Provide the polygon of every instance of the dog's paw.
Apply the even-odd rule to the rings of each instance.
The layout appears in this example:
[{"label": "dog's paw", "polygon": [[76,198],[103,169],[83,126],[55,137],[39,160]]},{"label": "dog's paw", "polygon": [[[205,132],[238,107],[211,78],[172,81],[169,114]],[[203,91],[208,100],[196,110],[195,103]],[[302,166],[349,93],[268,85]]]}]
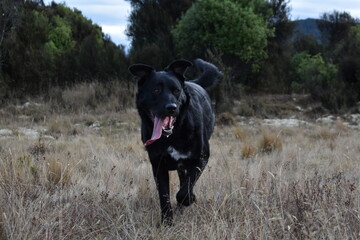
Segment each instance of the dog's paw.
[{"label": "dog's paw", "polygon": [[193,203],[196,202],[196,198],[195,194],[192,193],[190,194],[183,195],[179,192],[176,197],[178,204],[178,205],[189,206]]},{"label": "dog's paw", "polygon": [[165,219],[161,219],[161,221],[156,224],[157,229],[158,228],[165,227],[170,227],[174,225],[173,220],[172,218],[163,218]]},{"label": "dog's paw", "polygon": [[169,210],[169,211],[162,213],[161,220],[161,222],[157,224],[157,227],[164,226],[172,226],[173,224],[173,210]]},{"label": "dog's paw", "polygon": [[184,205],[178,203],[175,209],[174,208],[174,213],[180,215],[182,215],[184,213],[184,209],[185,209]]}]

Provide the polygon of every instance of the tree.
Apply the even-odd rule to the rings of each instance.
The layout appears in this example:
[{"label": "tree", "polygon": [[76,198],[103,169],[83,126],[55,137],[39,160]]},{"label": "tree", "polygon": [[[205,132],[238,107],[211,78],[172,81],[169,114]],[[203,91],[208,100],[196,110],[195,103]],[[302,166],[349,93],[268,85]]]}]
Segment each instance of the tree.
[{"label": "tree", "polygon": [[103,82],[116,79],[127,79],[127,71],[128,61],[123,47],[115,45],[107,36],[103,34],[101,28],[84,17],[80,11],[71,9],[62,4],[51,3],[51,6],[44,6],[41,0],[25,1],[18,5],[19,22],[12,24],[11,30],[5,36],[0,48],[6,57],[2,59],[3,63],[0,70],[0,95],[7,91],[19,96],[41,94],[45,93],[53,86],[68,86],[81,81],[91,81],[95,80]]},{"label": "tree", "polygon": [[71,25],[66,21],[62,18],[56,15],[53,19],[53,23],[49,31],[48,36],[48,41],[49,42],[45,43],[45,48],[48,49],[50,55],[55,55],[63,53],[69,51],[71,51],[75,45],[75,41],[72,40],[72,34]]},{"label": "tree", "polygon": [[132,11],[129,18],[129,24],[127,28],[127,34],[131,39],[131,44],[130,57],[132,62],[141,62],[146,63],[158,68],[164,67],[166,65],[175,58],[174,46],[171,31],[178,18],[184,12],[188,9],[194,0],[181,0],[177,1],[161,0],[129,0],[132,6]]},{"label": "tree", "polygon": [[156,0],[144,0],[136,3],[132,3],[133,9],[129,17],[129,23],[127,30],[127,34],[132,40],[132,46],[134,49],[138,49],[145,45],[145,44],[158,42],[159,35],[169,32],[171,27],[172,19],[168,13],[164,10]]},{"label": "tree", "polygon": [[258,84],[261,90],[280,93],[288,92],[290,87],[289,76],[288,72],[291,55],[293,54],[292,41],[294,22],[290,20],[290,9],[288,0],[269,0],[267,3],[267,9],[271,9],[271,13],[268,17],[266,14],[269,26],[275,29],[275,35],[268,37],[268,48],[267,46],[268,57],[262,67],[259,78],[260,84]]},{"label": "tree", "polygon": [[346,87],[346,101],[347,105],[351,106],[356,104],[360,99],[360,63],[359,59],[360,53],[360,25],[357,25],[350,28],[348,35],[339,42],[335,51],[336,56],[338,56],[338,63],[341,79],[343,80]]},{"label": "tree", "polygon": [[179,0],[175,1],[171,0],[158,0],[158,2],[167,13],[171,16],[173,20],[176,20],[180,18],[182,14],[186,12],[191,6],[194,1],[195,0]]},{"label": "tree", "polygon": [[17,91],[23,91],[31,93],[38,93],[43,90],[48,81],[49,72],[48,68],[50,62],[50,70],[51,68],[51,63],[44,53],[43,48],[45,42],[46,42],[49,29],[49,23],[46,15],[36,10],[36,4],[31,2],[26,2],[21,10],[21,21],[14,31],[6,40],[5,46],[8,50],[9,58],[7,62],[8,66],[9,66],[8,73],[12,79],[10,87],[14,89],[18,87]]},{"label": "tree", "polygon": [[267,56],[266,49],[268,36],[271,36],[273,31],[268,28],[267,24],[261,16],[255,14],[252,7],[243,7],[235,2],[230,0],[219,1],[213,0],[197,0],[181,19],[172,32],[174,37],[177,48],[180,54],[186,55],[190,52],[194,52],[196,55],[200,56],[204,53],[206,49],[216,49],[228,54],[232,54],[237,56],[245,63],[251,63],[253,70],[258,70],[261,63]]},{"label": "tree", "polygon": [[360,66],[359,62],[360,46],[360,30],[359,26],[360,20],[352,17],[349,13],[334,11],[331,13],[324,13],[321,20],[323,20],[319,26],[322,31],[328,35],[329,39],[329,44],[327,45],[326,54],[327,58],[336,64],[339,69],[339,80],[344,84],[344,88],[342,94],[344,98],[344,103],[347,107],[355,105],[360,99]]},{"label": "tree", "polygon": [[7,34],[11,29],[14,25],[15,26],[20,17],[19,11],[22,0],[4,0],[0,1],[0,48]]},{"label": "tree", "polygon": [[287,42],[292,35],[294,24],[294,23],[290,18],[290,13],[291,9],[289,6],[289,0],[268,0],[268,8],[272,9],[271,10],[271,13],[268,19],[269,25],[275,29],[275,33],[273,37],[270,38],[273,39],[278,43],[281,44],[279,43]]},{"label": "tree", "polygon": [[320,100],[324,106],[332,110],[338,111],[342,107],[344,103],[344,99],[342,95],[344,86],[342,82],[337,78],[338,70],[337,66],[331,63],[327,63],[324,59],[321,54],[311,55],[305,52],[295,54],[292,59],[291,63],[294,73],[294,80],[292,83],[292,87],[293,91],[297,91],[302,90],[310,93],[312,97],[316,100]]},{"label": "tree", "polygon": [[352,26],[355,26],[358,22],[359,24],[359,20],[354,18],[347,12],[340,12],[335,10],[331,13],[324,13],[321,18],[322,21],[319,22],[319,27],[322,32],[328,36],[331,48],[340,41],[343,37],[347,35]]},{"label": "tree", "polygon": [[8,60],[8,49],[4,46],[4,42],[18,23],[20,18],[20,7],[23,0],[1,0],[0,3],[0,100],[4,97],[8,91],[9,84],[10,80],[6,74],[3,73],[7,71],[8,66],[5,65]]},{"label": "tree", "polygon": [[293,43],[295,52],[301,52],[305,51],[312,55],[315,55],[319,53],[323,52],[323,45],[317,41],[315,37],[311,35],[305,34],[301,35],[297,35]]},{"label": "tree", "polygon": [[[166,58],[167,53],[172,53],[172,41],[169,37],[171,26],[173,21],[170,15],[161,7],[157,1],[153,0],[146,0],[142,1],[132,1],[132,5],[133,9],[130,15],[129,20],[130,23],[127,29],[127,34],[131,39],[131,46],[130,55],[133,62],[141,61],[141,62],[152,65],[159,68],[164,66],[170,59]],[[151,51],[151,56],[147,57],[147,52]]]}]

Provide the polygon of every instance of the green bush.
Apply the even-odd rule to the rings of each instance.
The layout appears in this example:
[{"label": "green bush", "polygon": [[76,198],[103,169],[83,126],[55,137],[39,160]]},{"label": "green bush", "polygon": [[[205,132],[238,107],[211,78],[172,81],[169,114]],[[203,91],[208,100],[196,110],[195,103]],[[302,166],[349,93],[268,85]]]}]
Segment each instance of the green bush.
[{"label": "green bush", "polygon": [[325,107],[335,110],[339,110],[344,104],[342,95],[342,91],[344,87],[343,83],[339,81],[338,74],[338,70],[337,66],[331,63],[326,63],[321,54],[311,55],[305,52],[302,52],[293,56],[291,63],[294,72],[295,80],[291,83],[292,90],[296,92],[303,91],[309,92],[315,100],[320,100]]},{"label": "green bush", "polygon": [[252,7],[243,6],[230,0],[219,1],[215,0],[197,0],[181,19],[172,32],[173,34],[178,51],[182,54],[187,54],[189,51],[200,54],[207,49],[217,49],[222,52],[236,55],[243,61],[247,63],[251,62],[254,70],[258,70],[260,64],[266,57],[267,38],[273,34],[273,30],[268,27],[266,22],[262,16],[256,14]]}]

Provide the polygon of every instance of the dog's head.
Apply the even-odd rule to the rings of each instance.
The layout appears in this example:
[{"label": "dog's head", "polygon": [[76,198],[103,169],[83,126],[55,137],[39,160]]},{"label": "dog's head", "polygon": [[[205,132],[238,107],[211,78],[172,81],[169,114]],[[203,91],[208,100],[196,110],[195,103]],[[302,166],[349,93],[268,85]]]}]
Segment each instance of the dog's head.
[{"label": "dog's head", "polygon": [[174,124],[179,114],[181,105],[186,101],[186,95],[184,91],[185,79],[184,74],[187,68],[193,64],[186,60],[176,60],[166,67],[164,71],[156,71],[153,67],[142,64],[136,64],[129,67],[129,71],[135,76],[139,78],[138,83],[138,91],[136,100],[137,108],[148,118],[153,122],[153,130],[151,139],[146,141],[146,146],[152,143],[161,137],[161,135],[170,136],[174,127]]}]

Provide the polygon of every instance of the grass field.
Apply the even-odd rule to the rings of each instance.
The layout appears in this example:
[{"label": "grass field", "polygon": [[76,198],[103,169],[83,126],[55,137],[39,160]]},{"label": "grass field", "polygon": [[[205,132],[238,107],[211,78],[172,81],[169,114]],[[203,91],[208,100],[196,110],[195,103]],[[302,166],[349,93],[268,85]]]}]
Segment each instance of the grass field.
[{"label": "grass field", "polygon": [[[261,119],[250,119],[225,126],[218,124],[211,140],[211,156],[207,167],[196,187],[197,202],[174,217],[174,227],[158,227],[160,213],[157,194],[147,155],[140,141],[139,119],[135,110],[116,111],[83,111],[59,113],[44,105],[28,104],[20,107],[13,106],[1,109],[0,132],[0,239],[217,239],[360,239],[360,130],[339,120],[328,123],[313,123],[290,126],[272,125]],[[174,204],[179,182],[174,171],[171,175],[172,200]]]}]

